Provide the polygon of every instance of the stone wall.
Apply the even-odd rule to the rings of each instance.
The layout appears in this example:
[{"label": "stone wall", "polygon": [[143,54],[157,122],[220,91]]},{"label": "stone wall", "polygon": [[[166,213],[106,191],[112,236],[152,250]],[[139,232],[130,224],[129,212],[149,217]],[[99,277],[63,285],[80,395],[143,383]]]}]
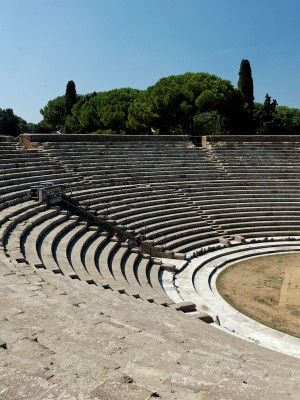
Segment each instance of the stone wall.
[{"label": "stone wall", "polygon": [[0,142],[12,142],[13,140],[14,139],[10,136],[8,136],[0,135]]},{"label": "stone wall", "polygon": [[173,136],[163,135],[159,136],[137,135],[106,135],[80,134],[76,135],[70,134],[28,134],[20,136],[20,144],[25,147],[29,148],[34,147],[33,143],[54,142],[93,142],[97,143],[114,142],[149,142],[153,143],[166,142],[189,142],[189,137],[185,135],[179,136],[175,135]]},{"label": "stone wall", "polygon": [[270,136],[262,135],[261,136],[255,135],[213,135],[209,136],[202,136],[202,147],[206,147],[210,144],[222,142],[231,143],[242,143],[246,142],[261,143],[267,143],[265,142],[273,143],[296,142],[300,142],[300,136],[296,135],[283,136],[279,135],[268,135]]}]

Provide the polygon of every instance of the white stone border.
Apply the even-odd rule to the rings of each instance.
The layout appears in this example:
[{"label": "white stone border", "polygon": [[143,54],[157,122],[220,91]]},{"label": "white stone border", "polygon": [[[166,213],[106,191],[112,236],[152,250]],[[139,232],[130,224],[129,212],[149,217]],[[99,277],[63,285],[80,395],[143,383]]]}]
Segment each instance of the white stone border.
[{"label": "white stone border", "polygon": [[[190,261],[185,269],[177,275],[175,281],[177,292],[175,302],[180,298],[184,301],[193,301],[196,305],[198,310],[207,313],[220,321],[220,326],[213,324],[219,328],[241,338],[267,348],[300,358],[300,340],[296,338],[270,328],[251,319],[238,311],[231,306],[221,297],[216,288],[216,279],[221,270],[239,261],[239,260],[273,254],[300,251],[300,241],[290,241],[282,241],[251,243],[225,248],[204,254]],[[166,291],[172,299],[172,292]]]}]

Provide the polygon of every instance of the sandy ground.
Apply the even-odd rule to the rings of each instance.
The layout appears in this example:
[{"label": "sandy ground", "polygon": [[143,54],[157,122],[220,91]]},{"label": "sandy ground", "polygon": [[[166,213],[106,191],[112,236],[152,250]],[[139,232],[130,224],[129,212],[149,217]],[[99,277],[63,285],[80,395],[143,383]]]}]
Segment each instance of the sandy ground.
[{"label": "sandy ground", "polygon": [[224,299],[245,314],[252,318],[273,328],[295,336],[300,337],[300,253],[283,254],[253,258],[236,264],[222,271],[217,280],[217,288]]}]

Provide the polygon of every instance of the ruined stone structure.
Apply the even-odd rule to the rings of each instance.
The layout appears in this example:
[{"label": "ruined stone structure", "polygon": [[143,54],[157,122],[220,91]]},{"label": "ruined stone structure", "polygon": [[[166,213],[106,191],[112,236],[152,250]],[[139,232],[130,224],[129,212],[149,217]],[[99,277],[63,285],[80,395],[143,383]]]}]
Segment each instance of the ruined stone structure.
[{"label": "ruined stone structure", "polygon": [[[216,267],[230,258],[239,259],[256,250],[260,253],[297,250],[300,233],[299,165],[300,137],[203,137],[203,147],[194,147],[186,137],[81,135],[23,135],[19,145],[6,137],[0,138],[0,386],[0,399],[115,399],[134,400],[158,398],[170,400],[298,399],[300,395],[299,353],[294,339],[277,337],[277,341],[285,340],[286,354],[268,349],[268,335],[261,339],[255,336],[255,327],[247,341],[223,326],[222,310],[206,290],[198,283],[194,286],[196,273],[201,272],[206,283],[210,280],[209,273],[202,266]],[[42,181],[50,181],[67,187],[69,195],[83,208],[127,232],[142,233],[150,245],[161,253],[148,254],[121,241],[120,237],[111,237],[97,226],[84,223],[74,212],[30,199],[30,187]],[[196,264],[196,256],[204,257]],[[235,315],[237,327],[241,321]],[[156,257],[165,252],[166,257]]]}]

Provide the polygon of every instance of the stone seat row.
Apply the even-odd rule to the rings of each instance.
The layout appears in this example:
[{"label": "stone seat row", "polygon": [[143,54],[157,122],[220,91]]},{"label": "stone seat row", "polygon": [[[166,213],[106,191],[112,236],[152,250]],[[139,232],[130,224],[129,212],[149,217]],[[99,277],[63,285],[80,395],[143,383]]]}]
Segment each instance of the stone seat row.
[{"label": "stone seat row", "polygon": [[152,146],[143,146],[145,145],[140,143],[137,145],[123,146],[120,142],[115,144],[116,145],[111,144],[107,146],[102,146],[98,144],[91,145],[87,145],[82,142],[78,142],[78,147],[71,144],[56,143],[50,146],[46,143],[40,144],[40,145],[37,151],[45,152],[47,154],[61,154],[64,150],[71,154],[72,153],[76,154],[80,152],[82,148],[85,152],[87,150],[94,154],[106,154],[111,151],[113,154],[118,152],[120,150],[125,153],[129,152],[132,153],[138,153],[153,154],[157,153],[164,154],[171,154],[175,152],[184,152],[188,151],[192,154],[207,154],[207,149],[200,148],[192,146],[193,147],[189,147],[185,145],[181,146],[170,146],[166,147],[163,143],[160,147]]},{"label": "stone seat row", "polygon": [[33,179],[38,178],[39,180],[41,176],[45,176],[46,178],[44,179],[49,179],[49,176],[53,176],[53,179],[56,179],[57,177],[61,177],[61,171],[59,166],[55,166],[54,168],[52,167],[44,167],[39,169],[35,169],[33,168],[28,171],[26,169],[21,171],[10,172],[6,169],[5,173],[1,174],[0,182],[0,186],[4,186],[8,180],[9,181],[13,184],[18,183],[22,178],[22,182],[29,182]]},{"label": "stone seat row", "polygon": [[7,160],[1,160],[0,158],[0,168],[1,172],[5,173],[5,171],[11,172],[13,173],[23,168],[29,171],[31,169],[38,169],[41,167],[46,167],[44,166],[49,164],[44,162],[46,161],[42,159],[35,160],[33,163],[31,159],[30,160],[23,162],[22,160],[18,161],[12,159],[11,162],[7,162]]},{"label": "stone seat row", "polygon": [[153,161],[138,162],[134,160],[128,160],[124,161],[119,159],[114,161],[109,161],[101,159],[94,162],[91,160],[86,164],[79,162],[74,161],[74,163],[64,163],[65,167],[75,171],[81,171],[86,174],[93,173],[97,172],[97,168],[101,168],[98,172],[98,174],[111,172],[114,171],[122,173],[127,173],[139,171],[144,172],[148,172],[151,168],[154,172],[171,171],[174,169],[174,173],[181,171],[184,172],[186,171],[191,172],[194,170],[201,171],[205,171],[208,173],[213,173],[214,171],[207,170],[212,167],[211,164],[206,163],[202,163],[196,162],[192,164],[187,164],[183,162],[175,162],[170,165],[170,162],[160,163]]},{"label": "stone seat row", "polygon": [[[39,163],[22,164],[21,166],[17,164],[14,166],[15,165],[6,166],[2,168],[0,165],[1,177],[6,177],[4,176],[9,175],[13,178],[17,173],[21,174],[21,173],[25,174],[25,176],[31,173],[39,172],[41,170],[47,171],[48,170],[55,170],[60,168],[62,168],[54,164],[48,165],[50,164],[46,165],[44,161],[39,161]],[[22,171],[19,170],[22,168]]]},{"label": "stone seat row", "polygon": [[2,241],[3,245],[6,249],[8,254],[11,258],[17,262],[21,262],[25,261],[23,243],[24,239],[33,226],[39,224],[44,221],[52,217],[57,215],[57,209],[50,209],[49,211],[45,205],[40,205],[38,204],[30,210],[30,214],[28,211],[22,211],[18,217],[11,220],[8,226],[4,226],[4,228],[1,233],[2,233]]},{"label": "stone seat row", "polygon": [[46,141],[42,142],[44,148],[64,148],[64,147],[73,149],[85,147],[89,147],[94,149],[97,148],[112,148],[116,147],[127,148],[135,148],[140,149],[141,147],[148,148],[160,148],[158,149],[165,148],[182,148],[186,149],[188,146],[192,146],[194,148],[189,141],[189,139],[181,142],[172,141],[171,143],[167,141],[161,141],[160,143],[150,142],[146,142],[138,140],[134,141],[131,141],[128,143],[120,141],[117,142],[113,141],[109,141],[105,143],[97,142],[99,143],[90,142],[86,141],[66,142],[63,141],[57,142]]},{"label": "stone seat row", "polygon": [[244,201],[240,200],[236,202],[230,200],[227,202],[221,202],[217,204],[213,202],[210,204],[203,204],[201,201],[201,210],[209,212],[216,213],[216,210],[221,210],[221,212],[223,208],[225,214],[227,209],[233,209],[245,211],[250,211],[250,208],[253,212],[257,211],[268,210],[271,212],[273,210],[277,210],[281,208],[284,209],[298,210],[300,205],[299,199],[288,201],[288,199],[283,203],[282,199],[266,199],[265,201],[262,199],[255,199],[255,201],[244,199]]},{"label": "stone seat row", "polygon": [[237,214],[241,216],[241,218],[244,216],[248,217],[254,214],[254,212],[257,217],[262,216],[264,217],[280,215],[288,215],[286,216],[298,215],[300,208],[299,206],[292,206],[288,204],[284,205],[280,204],[279,205],[265,206],[266,207],[260,206],[262,207],[249,206],[242,209],[232,206],[227,208],[216,208],[208,210],[208,209],[203,210],[203,215],[208,217],[217,222],[219,219],[233,216],[233,217],[237,218]]},{"label": "stone seat row", "polygon": [[[213,223],[217,224],[220,228],[226,231],[230,230],[232,232],[236,232],[241,226],[247,234],[249,230],[256,234],[256,232],[261,232],[262,228],[265,232],[266,229],[260,226],[277,225],[273,223],[275,219],[273,218],[267,218],[267,215],[263,215],[261,219],[259,214],[259,216],[253,220],[250,218],[242,223],[242,222],[237,219],[225,223],[221,221],[220,222],[215,218],[213,219]],[[162,230],[158,227],[158,231],[160,232],[160,235],[151,232],[151,226],[149,232],[150,239],[152,234],[154,238],[155,236],[161,236],[160,240],[157,244],[164,244],[164,235],[168,235],[170,232],[168,229]],[[118,220],[118,222],[125,224],[132,229],[136,227],[131,225],[131,220],[127,217],[120,219],[120,215],[114,215],[113,213],[113,217]],[[219,202],[224,208],[224,198],[217,201],[215,199],[210,202],[214,207],[218,207],[214,203],[218,204]],[[250,207],[251,205],[248,200],[248,204],[241,204],[240,202],[235,205],[241,212],[241,208]],[[144,209],[145,213],[141,215],[142,217],[139,221],[144,221],[144,225],[145,224],[146,212],[149,217],[149,210]],[[182,234],[187,233],[185,225],[178,227],[182,229],[182,233],[177,235],[179,236]],[[286,218],[282,218],[282,220],[276,224],[284,225]],[[208,202],[205,198],[204,202],[206,211],[209,208],[207,204]],[[262,205],[267,209],[270,209],[270,205],[268,204]],[[131,213],[131,209],[127,210],[125,206],[125,213]],[[167,239],[171,242],[173,237],[171,232],[171,237]],[[194,235],[193,229],[188,232]],[[275,201],[270,195],[273,204]],[[177,228],[175,224],[173,232]],[[138,210],[134,210],[135,214],[136,214]],[[287,200],[284,197],[282,200]],[[270,199],[267,198],[268,203]],[[278,207],[281,207],[280,203]],[[232,205],[231,208],[235,208]],[[138,226],[142,227],[141,224]],[[279,204],[281,199],[279,199]],[[146,223],[148,225],[149,221]],[[213,210],[210,211],[213,213]],[[275,231],[278,232],[278,229]],[[258,227],[256,230],[256,226]],[[295,231],[293,228],[293,232]],[[257,209],[257,202],[256,207]],[[253,206],[252,209],[253,212]]]},{"label": "stone seat row", "polygon": [[210,163],[205,160],[201,161],[189,158],[186,160],[179,159],[178,157],[174,160],[165,159],[163,163],[160,158],[151,160],[142,158],[138,160],[136,160],[131,157],[127,159],[118,157],[110,160],[102,158],[93,159],[91,155],[86,163],[82,162],[82,156],[77,159],[58,160],[64,165],[64,167],[74,171],[80,171],[83,173],[93,173],[97,172],[97,168],[99,168],[98,173],[104,172],[118,171],[129,174],[132,171],[147,171],[150,169],[160,172],[163,170],[167,171],[172,169],[184,172],[188,171],[192,172],[194,170],[203,171],[213,174],[216,166]]},{"label": "stone seat row", "polygon": [[[132,176],[122,177],[117,177],[114,173],[111,177],[101,178],[101,182],[104,186],[117,186],[125,184],[141,184],[160,183],[169,184],[174,182],[174,176],[172,173],[168,174],[152,176],[150,170],[148,175],[136,174],[133,173]],[[183,181],[208,180],[212,180],[221,175],[217,173],[211,174],[204,173],[192,174],[183,173],[176,176],[176,179],[179,183],[181,179]],[[90,185],[95,185],[99,184],[99,180],[100,178],[96,176],[97,177],[86,177],[86,181],[90,183]]]},{"label": "stone seat row", "polygon": [[296,221],[300,220],[300,211],[297,212],[293,211],[288,212],[281,210],[276,213],[266,212],[259,212],[261,213],[256,212],[253,216],[251,212],[244,212],[237,216],[237,213],[232,213],[232,215],[220,216],[222,217],[212,220],[211,214],[209,217],[212,221],[212,222],[224,225],[229,224],[240,224],[255,223],[265,219],[269,222],[284,221],[291,220]]},{"label": "stone seat row", "polygon": [[39,213],[47,209],[47,206],[44,204],[39,204],[34,201],[29,200],[21,204],[16,205],[9,208],[4,212],[1,212],[0,216],[1,220],[0,229],[0,239],[3,245],[6,245],[8,241],[8,237],[10,236],[11,232],[15,227],[18,224],[22,223],[27,220],[34,216],[38,216]]},{"label": "stone seat row", "polygon": [[[4,162],[10,164],[10,163],[25,162],[23,163],[34,161],[38,161],[43,155],[44,154],[34,150],[25,150],[25,149],[21,151],[17,150],[13,151],[9,151],[5,149],[2,152],[1,162],[4,163]],[[1,149],[1,144],[0,147]]]},{"label": "stone seat row", "polygon": [[[225,203],[232,202],[236,201],[237,203],[246,201],[265,202],[282,200],[283,202],[296,201],[299,199],[299,194],[297,190],[283,193],[277,192],[271,193],[267,191],[261,192],[258,191],[254,193],[250,190],[243,193],[241,192],[220,194],[220,193],[214,195],[209,193],[196,195],[198,194],[187,195],[186,200],[200,204],[209,204],[213,203],[217,205],[220,203]],[[186,197],[182,196],[182,200]]]},{"label": "stone seat row", "polygon": [[289,149],[283,150],[277,149],[258,148],[254,149],[249,148],[225,149],[220,149],[213,147],[209,148],[211,149],[206,150],[209,155],[222,158],[231,157],[242,157],[249,158],[250,160],[256,157],[260,158],[265,154],[266,159],[270,158],[273,156],[277,156],[280,158],[284,155],[290,156],[292,157],[298,154],[299,150],[297,149]]},{"label": "stone seat row", "polygon": [[[74,251],[71,257],[73,261],[71,266],[65,261],[71,259],[68,255],[69,240],[65,236],[60,247],[64,247],[54,255],[51,249],[49,252],[49,246],[45,250],[45,244],[52,244],[58,232],[61,236],[67,230],[72,243],[80,233],[86,234],[86,225],[75,227],[77,223],[76,218],[68,222],[66,214],[58,215],[56,210],[49,210],[45,211],[46,205],[31,206],[38,204],[33,202],[28,202],[22,213],[18,212],[18,217],[14,219],[10,219],[9,227],[5,226],[1,231],[6,248],[12,257],[15,257],[17,261],[24,261],[20,251],[23,246],[19,244],[27,234],[30,229],[30,238],[27,245],[27,256],[31,264],[37,267],[42,267],[41,259],[47,263],[49,269],[58,274],[58,267],[53,260],[60,260],[61,265],[63,265],[64,274],[73,278],[79,275],[83,281],[86,274],[84,268],[80,263],[78,253],[76,258],[74,263]],[[77,243],[74,247],[75,253],[95,236],[97,232],[93,231],[89,233],[88,241],[85,238],[83,244]],[[44,246],[37,247],[32,244],[38,242],[43,239]],[[32,234],[32,226],[37,226],[40,228]],[[45,232],[50,232],[45,238]],[[15,211],[11,210],[11,217]],[[14,232],[8,234],[9,229]],[[104,236],[104,243],[108,240]],[[27,223],[22,222],[28,218]],[[88,282],[92,279],[84,279]],[[73,268],[77,264],[77,269]],[[32,214],[34,217],[29,218]],[[103,243],[103,236],[101,240]]]},{"label": "stone seat row", "polygon": [[202,190],[208,190],[206,191],[215,190],[220,190],[246,188],[250,188],[251,190],[257,188],[271,188],[283,190],[287,187],[295,186],[295,181],[300,182],[300,179],[296,180],[295,179],[285,180],[274,179],[271,181],[265,181],[262,176],[258,179],[250,179],[246,180],[240,179],[232,179],[227,177],[226,179],[222,178],[211,181],[201,181],[189,182],[186,184],[183,182],[178,182],[176,186],[179,189],[183,190],[192,191],[201,187]]},{"label": "stone seat row", "polygon": [[288,162],[295,163],[299,154],[298,152],[293,153],[293,152],[288,153],[269,154],[265,152],[255,153],[243,153],[233,152],[228,154],[220,152],[221,153],[211,153],[206,155],[208,159],[212,160],[217,161],[222,165],[228,165],[228,166],[236,164],[246,164],[248,160],[251,166],[256,161],[258,165],[272,165],[272,160],[275,163],[283,163],[285,158]]},{"label": "stone seat row", "polygon": [[231,171],[233,172],[228,172],[228,176],[233,178],[234,179],[240,178],[241,179],[261,179],[262,177],[266,180],[270,180],[279,179],[283,180],[288,179],[293,180],[291,179],[299,180],[300,174],[300,173],[294,172],[290,173],[290,172],[283,171],[277,172],[257,172],[253,171],[245,172],[237,172]]},{"label": "stone seat row", "polygon": [[112,176],[116,175],[121,179],[135,178],[142,177],[147,178],[153,180],[158,180],[164,177],[168,177],[169,179],[173,180],[175,175],[178,179],[185,176],[195,177],[199,179],[206,179],[207,176],[214,177],[225,175],[225,173],[214,171],[208,171],[204,168],[199,168],[195,165],[194,168],[177,168],[174,164],[174,168],[170,168],[169,166],[165,168],[157,166],[150,166],[149,168],[139,167],[132,164],[131,163],[131,167],[127,168],[124,166],[119,166],[116,168],[104,168],[99,170],[100,166],[96,167],[93,169],[87,168],[85,171],[84,167],[82,170],[78,165],[74,170],[74,172],[80,172],[82,175],[89,176],[93,179],[106,179]]},{"label": "stone seat row", "polygon": [[0,212],[1,211],[6,209],[6,208],[14,206],[22,203],[25,201],[29,200],[29,194],[28,190],[22,190],[24,191],[20,191],[14,192],[12,191],[7,194],[3,195],[1,194]]},{"label": "stone seat row", "polygon": [[293,202],[283,204],[280,200],[278,203],[272,202],[266,203],[256,204],[252,202],[239,204],[232,203],[228,203],[225,208],[223,204],[219,207],[213,204],[208,207],[207,205],[201,209],[204,213],[212,217],[219,218],[223,215],[226,216],[233,213],[246,213],[247,215],[252,212],[253,213],[257,213],[258,217],[262,213],[266,213],[266,216],[272,214],[276,215],[278,211],[299,211],[300,207],[300,202],[292,203]]},{"label": "stone seat row", "polygon": [[[77,323],[77,333],[84,325],[91,334],[91,340],[95,337],[100,338],[97,332],[101,332],[101,344],[113,340],[115,345],[122,344],[114,339],[120,336],[120,332],[117,328],[117,322],[126,329],[126,340],[133,335],[136,341],[138,336],[144,335],[147,339],[145,343],[145,349],[151,353],[150,344],[162,354],[161,359],[154,356],[162,370],[156,369],[151,382],[162,394],[169,377],[164,373],[164,383],[159,383],[164,369],[168,372],[171,367],[173,372],[175,367],[174,383],[179,375],[183,380],[185,368],[203,382],[211,373],[205,372],[197,365],[196,358],[199,362],[199,354],[194,354],[185,362],[186,349],[195,349],[206,336],[206,346],[201,348],[203,360],[212,359],[212,363],[217,365],[214,369],[214,376],[218,383],[223,375],[223,362],[217,362],[215,357],[217,353],[220,361],[223,353],[224,346],[226,346],[226,370],[230,367],[235,375],[228,380],[226,388],[222,388],[223,394],[226,389],[226,398],[233,398],[229,395],[237,384],[236,380],[245,380],[247,375],[249,381],[249,369],[236,372],[236,363],[240,362],[240,354],[252,353],[258,349],[256,359],[256,371],[266,372],[276,380],[283,372],[288,373],[290,367],[296,368],[296,362],[293,363],[292,359],[282,359],[277,355],[243,342],[236,342],[236,338],[226,335],[218,330],[212,330],[205,326],[201,330],[192,319],[188,328],[186,318],[169,308],[160,308],[143,301],[105,290],[101,292],[101,301],[98,287],[89,286],[87,291],[87,285],[77,280],[68,281],[44,270],[37,271],[53,284],[49,288],[50,293],[55,286],[57,291],[66,295],[57,295],[57,302],[54,301],[55,297],[49,293],[50,299],[53,304],[51,311],[53,316],[55,309],[61,308],[60,319],[64,321],[73,321],[74,314],[71,310],[76,310],[78,320],[74,320],[74,330]],[[178,350],[184,357],[180,357],[180,365],[174,363],[174,358],[164,360],[166,355],[179,341],[185,341],[187,331],[192,329],[194,333],[182,351]],[[256,393],[262,394],[270,390],[275,394],[273,378],[272,384],[267,381],[259,387],[255,383]],[[141,385],[148,387],[142,379],[143,374],[133,370],[129,373]],[[150,368],[146,368],[148,358],[139,356],[139,362],[140,370],[148,372]],[[45,299],[37,299],[40,303],[40,307],[46,311],[50,306],[51,302],[47,306]],[[119,352],[111,352],[110,358],[117,362],[116,356]],[[173,391],[181,386],[181,378],[175,387],[172,382]],[[189,389],[192,383],[196,392],[196,381],[189,380]],[[191,395],[193,399],[199,397],[199,392]],[[96,326],[101,328],[95,331],[95,322],[102,322]],[[59,327],[63,332],[67,327],[63,327],[60,321]],[[100,353],[102,360],[106,360],[105,354]],[[73,354],[65,348],[64,354]],[[59,354],[59,350],[54,346],[55,354]],[[132,310],[131,315],[123,310]],[[281,364],[280,375],[277,365]],[[28,357],[26,368],[30,365]],[[246,396],[250,391],[244,390]],[[89,310],[93,310],[94,316],[90,313]],[[133,332],[141,332],[135,336]],[[62,349],[61,341],[58,348]],[[149,337],[153,338],[149,344]],[[57,343],[52,340],[53,346]],[[80,305],[87,307],[81,309]],[[41,290],[46,290],[43,285]],[[23,368],[21,363],[18,368]],[[202,370],[202,376],[198,375]],[[74,352],[73,343],[71,347]],[[112,316],[110,320],[108,315]]]},{"label": "stone seat row", "polygon": [[240,160],[241,159],[222,160],[218,159],[216,162],[222,168],[230,171],[238,169],[242,171],[246,171],[250,169],[261,171],[265,169],[266,171],[279,169],[279,167],[283,167],[289,170],[294,168],[298,169],[298,164],[297,159],[298,161],[299,156],[295,156],[294,160],[285,156],[282,160],[272,158],[269,160],[263,159],[263,160],[256,158],[250,162],[246,159]]},{"label": "stone seat row", "polygon": [[40,150],[48,153],[59,154],[63,150],[76,153],[80,151],[81,149],[88,150],[96,154],[99,153],[107,153],[108,150],[114,152],[121,150],[125,152],[129,152],[150,153],[171,153],[175,151],[190,151],[192,155],[192,153],[203,153],[207,150],[204,149],[186,145],[168,146],[164,143],[159,146],[154,146],[138,143],[129,145],[125,145],[120,142],[116,143],[115,144],[111,143],[106,146],[102,146],[101,144],[89,144],[82,142],[78,142],[78,145],[62,143],[53,144],[45,143],[41,144]]},{"label": "stone seat row", "polygon": [[149,151],[163,151],[166,149],[171,151],[174,149],[178,149],[196,151],[201,152],[207,149],[196,147],[190,142],[188,140],[180,143],[173,141],[172,143],[168,143],[164,141],[160,143],[137,141],[127,143],[120,141],[113,141],[106,143],[97,143],[78,140],[77,142],[63,142],[65,141],[57,142],[44,142],[36,143],[37,148],[41,150],[50,151],[58,151],[61,149],[68,149],[73,151],[77,151],[82,148],[86,149],[90,149],[95,152],[100,151],[107,151],[108,148],[113,150],[118,149],[124,150]]},{"label": "stone seat row", "polygon": [[248,181],[248,185],[244,185],[242,181],[235,181],[235,185],[233,186],[228,185],[226,181],[223,185],[217,185],[217,184],[213,187],[206,188],[204,182],[195,185],[191,182],[190,187],[180,188],[179,191],[184,194],[191,197],[192,195],[197,196],[223,196],[230,195],[234,196],[239,195],[266,195],[286,193],[287,194],[300,193],[300,187],[294,182],[282,182],[282,185],[278,182],[274,182],[271,186],[266,183],[266,185],[259,185],[259,182],[253,182],[251,187]]},{"label": "stone seat row", "polygon": [[283,202],[290,203],[291,206],[299,204],[299,197],[295,195],[286,196],[278,194],[275,196],[269,195],[268,197],[264,195],[260,198],[258,195],[254,196],[237,196],[236,199],[233,195],[232,197],[227,196],[223,198],[218,197],[209,199],[203,198],[198,199],[194,198],[192,199],[192,203],[202,208],[202,209],[217,208],[221,205],[225,208],[230,207],[234,207],[238,208],[250,206],[260,206],[258,205],[267,206],[276,203],[278,204]]},{"label": "stone seat row", "polygon": [[287,162],[283,159],[282,162],[273,162],[268,165],[264,164],[260,165],[257,160],[256,164],[250,165],[247,162],[243,163],[237,163],[233,162],[229,165],[222,163],[222,167],[228,172],[250,173],[251,170],[256,173],[263,172],[269,173],[273,173],[281,169],[285,172],[293,172],[293,171],[297,172],[299,169],[299,165],[296,160],[295,163]]},{"label": "stone seat row", "polygon": [[216,157],[222,160],[228,160],[249,159],[250,162],[256,159],[265,160],[267,161],[273,158],[275,160],[279,159],[280,161],[284,156],[288,159],[294,159],[299,154],[299,150],[275,151],[262,149],[252,150],[242,150],[244,149],[236,150],[223,150],[219,151],[215,149],[208,151],[208,153],[211,157]]},{"label": "stone seat row", "polygon": [[230,158],[226,158],[216,157],[221,165],[227,167],[233,167],[242,165],[245,167],[257,167],[264,168],[262,167],[271,168],[273,164],[274,166],[278,165],[282,165],[284,162],[288,165],[297,165],[298,154],[293,155],[289,154],[290,155],[283,155],[281,158],[277,157],[270,157],[270,158],[262,156],[263,157],[255,157],[255,158],[243,156],[237,156]]},{"label": "stone seat row", "polygon": [[300,182],[298,179],[292,180],[249,180],[247,181],[235,179],[231,181],[227,179],[225,180],[220,180],[212,182],[207,181],[189,182],[186,184],[183,182],[178,182],[177,189],[178,193],[191,199],[200,197],[205,198],[220,198],[223,196],[248,196],[252,197],[257,196],[261,197],[265,196],[282,194],[293,195],[293,193],[297,194],[299,191],[298,182]]},{"label": "stone seat row", "polygon": [[[147,230],[147,236],[152,239],[156,239],[158,244],[164,244],[167,235],[169,244],[172,248],[178,244],[178,240],[173,241],[186,235],[185,240],[187,242],[189,234],[193,236],[198,233],[198,240],[217,236],[217,233],[212,230],[201,217],[198,213],[185,202],[175,198],[157,199],[142,199],[141,201],[137,198],[132,207],[123,200],[119,206],[117,200],[111,202],[109,210],[104,202],[101,208],[96,198],[95,204],[89,204],[90,209],[97,211],[99,215],[109,212],[109,216],[128,229],[139,230]],[[184,245],[181,241],[180,246]]]},{"label": "stone seat row", "polygon": [[[130,150],[122,151],[118,149],[100,152],[94,149],[86,149],[89,155],[89,159],[95,161],[103,159],[108,162],[112,162],[118,160],[122,160],[126,161],[135,160],[139,161],[144,160],[149,162],[154,161],[158,161],[162,164],[168,160],[176,162],[190,161],[194,161],[199,163],[204,162],[211,164],[212,163],[211,159],[205,151],[197,150],[192,150],[180,152],[177,148],[167,151],[163,150],[160,152],[155,151],[151,152],[147,152],[143,150]],[[88,162],[88,159],[82,157],[82,149],[78,149],[77,153],[71,149],[60,149],[56,152],[48,151],[41,153],[53,159],[71,162],[77,160],[84,164]]]},{"label": "stone seat row", "polygon": [[[126,334],[127,341],[132,336],[146,335],[153,336],[149,349],[155,344],[160,344],[163,336],[169,349],[169,338],[174,343],[183,336],[180,332],[181,327],[175,326],[171,335],[170,330],[170,325],[174,320],[183,318],[186,324],[186,317],[177,314],[170,308],[159,307],[154,304],[106,290],[102,290],[98,287],[91,285],[87,288],[86,284],[77,280],[69,280],[50,273],[45,270],[36,270],[43,279],[52,283],[46,286],[43,280],[36,293],[47,293],[47,298],[39,295],[32,300],[39,304],[37,308],[42,309],[46,320],[51,321],[56,321],[57,332],[69,332],[70,338],[74,338],[67,328],[76,328],[76,332],[81,332],[82,326],[90,334],[89,343],[94,340],[92,348],[98,343],[97,355],[95,361],[101,360],[101,365],[107,362],[108,367],[116,356],[115,352],[110,355],[106,350],[105,342],[115,345],[121,345],[120,333]],[[76,368],[72,367],[76,372],[77,362],[81,364],[78,369],[82,369],[84,364],[83,359],[87,357],[88,353],[79,355],[78,349],[75,345],[76,340],[56,343],[54,330],[45,329],[49,337],[49,344],[43,334],[37,336],[39,341],[43,340],[47,347],[52,342],[51,348],[58,354],[62,351],[72,357],[76,354]],[[26,363],[26,369],[35,364],[25,354],[19,354]],[[161,368],[171,368],[172,362],[166,360]],[[37,319],[33,318],[35,326],[41,326]],[[59,364],[58,356],[54,355],[54,362]],[[159,324],[158,329],[153,330],[153,324]],[[18,371],[22,369],[24,363],[19,363]],[[52,304],[53,314],[48,312]],[[98,340],[93,339],[101,337],[101,346]],[[160,384],[160,393],[165,385]],[[24,318],[21,326],[26,326]],[[144,364],[146,369],[147,362],[145,357]],[[59,309],[61,313],[53,313]],[[31,311],[28,306],[26,313]],[[27,291],[23,289],[24,293],[23,299]],[[27,370],[27,380],[30,374]],[[133,343],[136,338],[131,338]],[[137,374],[134,379],[139,379]],[[16,274],[21,273],[17,269]],[[165,328],[169,325],[169,331]],[[182,327],[185,325],[182,320]],[[177,330],[179,335],[177,339]]]},{"label": "stone seat row", "polygon": [[80,181],[75,181],[74,177],[67,176],[64,174],[43,174],[45,175],[40,175],[29,178],[25,180],[25,183],[21,183],[17,179],[12,181],[6,181],[2,182],[2,186],[0,186],[0,192],[2,200],[5,201],[6,198],[22,195],[26,193],[28,194],[31,186],[39,183],[42,181],[51,180],[55,184],[63,184],[70,188],[73,188],[78,190],[82,188],[84,184]]},{"label": "stone seat row", "polygon": [[[270,196],[269,195],[269,197],[270,197]],[[272,196],[271,195],[271,197],[272,197]]]},{"label": "stone seat row", "polygon": [[271,150],[281,151],[288,150],[296,151],[296,150],[300,149],[300,143],[296,141],[289,143],[284,143],[282,142],[279,144],[267,142],[263,143],[252,143],[248,142],[238,143],[214,143],[210,144],[210,149],[218,149],[223,151],[230,150],[234,150],[241,151],[249,149],[255,151],[262,151],[266,149]]},{"label": "stone seat row", "polygon": [[[55,209],[45,210],[40,207],[38,216],[29,219],[28,223],[24,224],[17,221],[12,232],[5,241],[6,250],[11,257],[20,262],[25,261],[37,268],[46,268],[55,273],[60,273],[73,279],[79,279],[90,283],[95,283],[111,289],[126,293],[165,305],[174,303],[166,295],[159,281],[160,269],[160,263],[156,263],[138,253],[131,253],[126,246],[121,246],[117,241],[108,241],[106,235],[99,235],[96,229],[88,230],[85,224],[78,224],[77,219],[68,220],[65,213],[61,214]],[[124,258],[128,259],[123,267]],[[23,258],[21,254],[23,248]]]},{"label": "stone seat row", "polygon": [[[22,257],[22,256],[13,243],[18,243],[22,239],[24,235],[23,231],[27,232],[27,226],[31,227],[33,223],[32,217],[29,224],[19,224],[21,227],[21,229],[15,229],[13,234],[9,236],[11,240],[7,240],[7,248],[12,251],[19,261]],[[37,237],[31,236],[31,238],[27,243],[38,242],[49,227],[54,227],[58,223],[65,223],[66,217],[65,215],[57,216],[55,210],[51,210],[46,212],[47,217],[55,215],[55,219],[50,224],[48,219],[42,224],[40,224],[40,231]],[[48,257],[46,257],[45,252],[41,253],[41,249],[32,247],[31,250],[31,255],[29,258],[31,263],[36,266],[40,266],[39,257],[43,254],[47,261],[53,265],[53,257],[48,252]],[[44,211],[45,205],[41,205],[38,209],[32,210],[30,216],[33,213],[38,213],[35,217],[36,221],[43,221],[43,213],[40,211]],[[12,222],[12,226],[16,221],[23,220],[30,215],[29,214],[24,211],[21,215],[22,218],[18,218],[17,220]],[[70,233],[72,237],[77,235],[75,230],[73,233],[74,225],[73,221],[69,227],[73,228]],[[57,272],[57,267],[54,266],[53,270]],[[79,229],[85,229],[84,227]],[[82,268],[81,271],[85,271]]]}]

